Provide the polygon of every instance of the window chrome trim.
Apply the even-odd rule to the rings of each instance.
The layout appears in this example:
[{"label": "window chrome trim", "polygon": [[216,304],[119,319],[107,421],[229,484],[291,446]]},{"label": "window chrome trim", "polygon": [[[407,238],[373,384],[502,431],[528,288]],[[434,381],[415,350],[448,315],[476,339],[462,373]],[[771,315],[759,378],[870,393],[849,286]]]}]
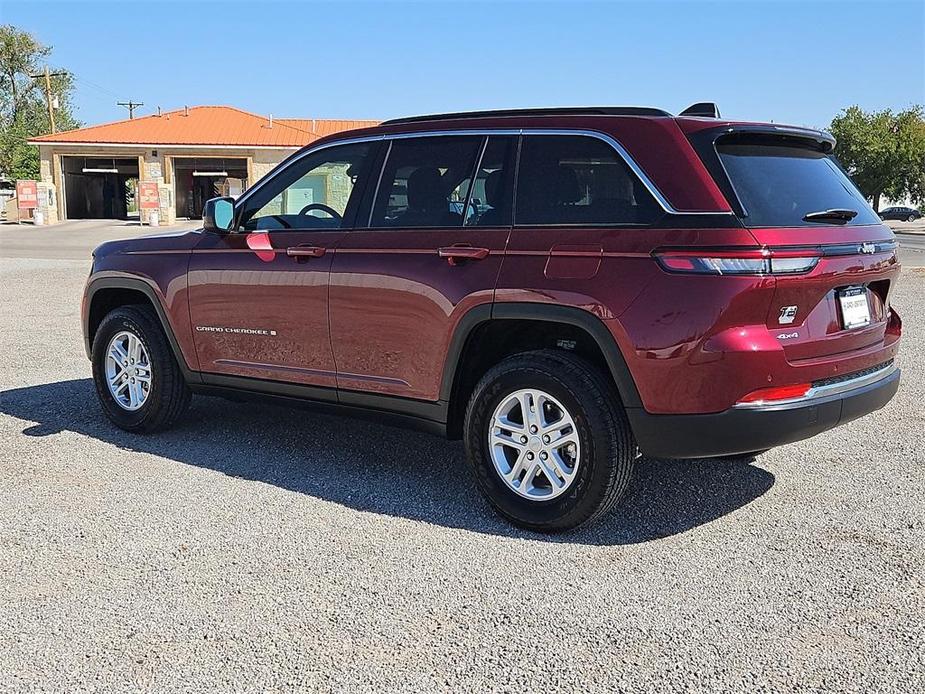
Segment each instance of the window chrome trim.
[{"label": "window chrome trim", "polygon": [[[341,139],[310,148],[291,156],[269,174],[255,184],[236,201],[235,206],[246,202],[249,197],[264,186],[269,184],[282,172],[308,156],[332,147],[359,143],[428,137],[512,135],[521,136],[576,136],[596,138],[610,145],[653,197],[666,214],[677,215],[720,215],[727,216],[735,214],[732,210],[725,211],[679,210],[673,207],[620,142],[610,135],[601,131],[586,129],[498,128],[480,129],[458,129],[385,134]],[[380,179],[385,165],[380,170]]]},{"label": "window chrome trim", "polygon": [[392,149],[392,141],[389,141],[388,146],[382,160],[379,171],[375,188],[371,199],[369,213],[366,222],[366,228],[372,227],[372,220],[376,205],[377,200],[383,177]]},{"label": "window chrome trim", "polygon": [[490,140],[490,136],[484,136],[482,144],[473,170],[470,176],[468,189],[462,213],[462,227],[467,227],[467,218],[469,207],[471,202],[476,181],[481,170],[482,163]]}]

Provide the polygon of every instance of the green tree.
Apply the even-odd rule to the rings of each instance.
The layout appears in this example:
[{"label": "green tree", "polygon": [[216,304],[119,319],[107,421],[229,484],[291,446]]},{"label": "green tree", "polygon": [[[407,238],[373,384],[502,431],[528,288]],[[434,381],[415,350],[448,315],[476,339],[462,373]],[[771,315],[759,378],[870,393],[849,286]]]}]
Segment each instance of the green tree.
[{"label": "green tree", "polygon": [[[41,74],[52,48],[42,44],[30,34],[11,25],[0,25],[0,173],[14,179],[39,177],[39,161],[37,148],[26,143],[29,138],[51,132],[46,100],[44,79],[34,79],[33,75]],[[69,73],[51,77],[51,95],[58,100],[55,112],[56,129],[60,131],[80,127],[72,112],[73,78]],[[52,72],[62,72],[56,68]]]},{"label": "green tree", "polygon": [[865,196],[871,200],[875,210],[879,210],[880,198],[885,195],[894,200],[908,196],[917,202],[925,204],[925,112],[920,105],[897,113],[887,110],[867,113],[857,106],[850,106],[833,119],[830,129],[837,140],[835,153]]}]

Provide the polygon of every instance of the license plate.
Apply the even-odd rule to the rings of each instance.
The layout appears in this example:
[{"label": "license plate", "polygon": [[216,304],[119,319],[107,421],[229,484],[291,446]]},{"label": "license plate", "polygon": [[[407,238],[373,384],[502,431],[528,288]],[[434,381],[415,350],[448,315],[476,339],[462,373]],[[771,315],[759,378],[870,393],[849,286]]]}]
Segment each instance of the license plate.
[{"label": "license plate", "polygon": [[862,287],[853,287],[839,290],[838,297],[841,307],[843,325],[844,329],[851,329],[866,326],[870,324],[870,315],[866,288]]}]

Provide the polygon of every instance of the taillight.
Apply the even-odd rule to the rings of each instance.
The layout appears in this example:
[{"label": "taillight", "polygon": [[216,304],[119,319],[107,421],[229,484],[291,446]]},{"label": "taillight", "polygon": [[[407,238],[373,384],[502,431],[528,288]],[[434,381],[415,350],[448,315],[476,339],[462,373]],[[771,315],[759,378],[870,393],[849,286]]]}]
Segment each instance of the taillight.
[{"label": "taillight", "polygon": [[886,331],[887,334],[893,335],[899,337],[902,333],[902,322],[898,313],[891,307],[888,312],[888,321]]},{"label": "taillight", "polygon": [[820,255],[819,251],[806,249],[782,250],[756,248],[727,250],[707,249],[672,250],[657,251],[653,254],[662,268],[669,272],[720,275],[749,275],[796,274],[808,272],[814,268],[819,261]]},{"label": "taillight", "polygon": [[813,386],[809,383],[790,385],[763,388],[752,392],[743,397],[738,401],[737,405],[753,405],[772,404],[777,401],[783,401],[800,398],[806,395]]},{"label": "taillight", "polygon": [[808,272],[814,268],[822,255],[821,251],[810,249],[770,249],[770,265],[772,274],[796,274]]}]

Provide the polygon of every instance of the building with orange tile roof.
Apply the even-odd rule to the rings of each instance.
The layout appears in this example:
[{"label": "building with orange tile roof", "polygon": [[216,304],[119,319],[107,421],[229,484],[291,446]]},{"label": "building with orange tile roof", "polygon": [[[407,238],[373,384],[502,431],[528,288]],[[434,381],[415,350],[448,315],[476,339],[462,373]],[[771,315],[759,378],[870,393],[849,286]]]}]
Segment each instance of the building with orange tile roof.
[{"label": "building with orange tile roof", "polygon": [[294,151],[328,134],[376,125],[378,121],[276,118],[258,115],[229,106],[195,106],[33,138],[28,142],[39,147],[41,168],[40,203],[47,223],[70,218],[125,218],[133,216],[133,193],[141,181],[156,182],[159,195],[159,223],[168,224],[179,218],[199,218],[204,201],[214,195],[238,195]]}]

